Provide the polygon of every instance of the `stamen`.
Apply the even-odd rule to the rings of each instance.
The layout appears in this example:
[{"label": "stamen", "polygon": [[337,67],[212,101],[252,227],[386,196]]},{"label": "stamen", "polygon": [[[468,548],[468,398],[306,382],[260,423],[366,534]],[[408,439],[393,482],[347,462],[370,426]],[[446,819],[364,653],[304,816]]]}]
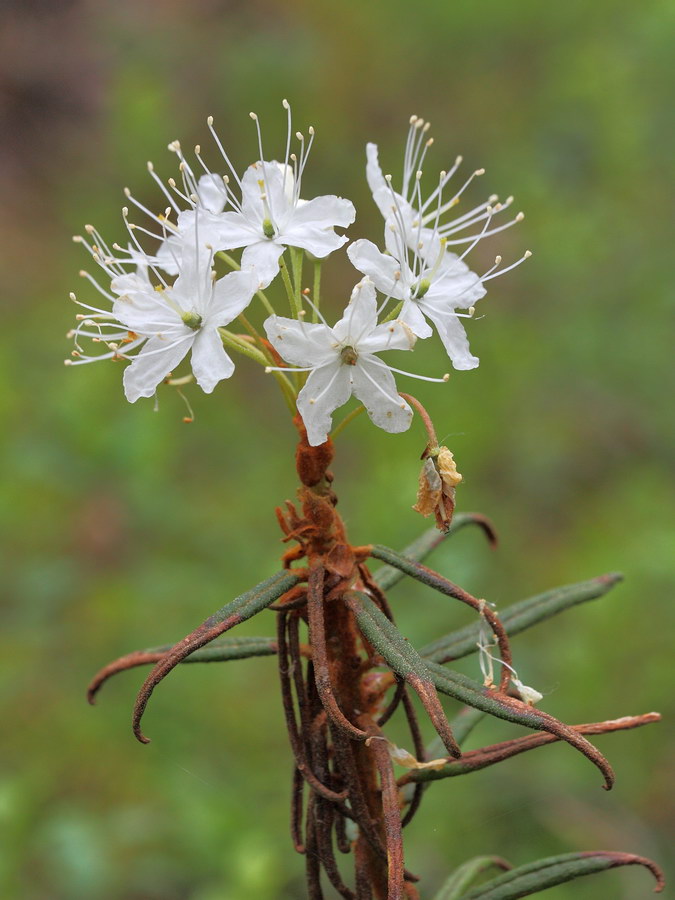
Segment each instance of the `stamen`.
[{"label": "stamen", "polygon": [[282,185],[282,191],[285,196],[286,180],[288,168],[292,128],[292,117],[290,104],[288,102],[285,98],[282,101],[282,107],[287,110],[287,136],[284,160],[284,171]]},{"label": "stamen", "polygon": [[213,116],[207,116],[207,125],[225,161],[239,186],[241,189],[241,181],[228,156],[213,126],[214,119]]},{"label": "stamen", "polygon": [[[167,190],[163,182],[155,172],[152,161],[147,161],[147,167],[148,171],[153,179],[158,185],[160,189],[177,214],[181,211]],[[171,145],[169,145],[169,149],[171,149]]]},{"label": "stamen", "polygon": [[389,365],[374,357],[372,357],[369,361],[381,367],[386,368],[398,374],[404,375],[415,379],[435,383],[447,383],[450,377],[450,373],[446,373],[440,378],[425,376],[399,369]]},{"label": "stamen", "polygon": [[531,251],[527,250],[520,259],[503,269],[491,275],[482,278],[481,280],[484,281],[490,280],[496,277],[498,277],[515,268],[527,259],[531,257],[532,253]]},{"label": "stamen", "polygon": [[[484,232],[481,234],[481,238],[490,236],[494,234],[505,230],[520,222],[524,219],[524,213],[520,212],[514,217],[514,219],[489,231]],[[476,235],[460,238],[462,239],[449,240],[448,244],[453,245],[457,245],[471,241]],[[501,210],[493,210],[493,213],[500,212]]]}]

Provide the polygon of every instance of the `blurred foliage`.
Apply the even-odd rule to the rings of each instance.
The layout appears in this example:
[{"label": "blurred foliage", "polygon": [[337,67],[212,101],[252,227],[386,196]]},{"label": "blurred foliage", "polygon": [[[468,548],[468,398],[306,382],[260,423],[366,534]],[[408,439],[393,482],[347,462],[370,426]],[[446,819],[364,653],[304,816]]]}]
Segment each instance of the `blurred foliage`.
[{"label": "blurred foliage", "polygon": [[[178,638],[231,596],[274,571],[281,548],[272,506],[293,494],[292,431],[272,382],[246,364],[210,398],[191,392],[198,420],[186,428],[180,398],[162,392],[158,414],[149,401],[128,406],[114,365],[63,369],[74,309],[66,299],[85,260],[68,236],[92,220],[113,240],[121,238],[121,186],[157,205],[144,160],[170,174],[169,139],[206,143],[205,117],[212,112],[239,165],[256,158],[249,108],[261,114],[270,144],[283,138],[282,96],[292,100],[297,122],[318,127],[305,194],[334,192],[354,199],[360,216],[350,235],[379,239],[380,220],[365,185],[363,144],[378,140],[385,168],[398,171],[406,120],[413,111],[433,121],[435,168],[458,154],[489,170],[472,196],[513,191],[528,218],[475,258],[477,268],[498,250],[509,260],[530,246],[535,257],[514,274],[494,284],[469,332],[481,368],[419,390],[466,478],[458,493],[459,509],[478,509],[495,519],[503,545],[492,555],[476,534],[463,532],[437,554],[433,564],[477,594],[503,604],[554,586],[622,567],[627,581],[610,595],[515,640],[520,676],[546,693],[544,708],[573,723],[673,707],[667,666],[673,625],[672,392],[667,389],[672,338],[664,324],[672,287],[671,209],[673,3],[663,0],[541,3],[536,0],[429,0],[425,3],[304,0],[116,0],[13,0],[0,10],[1,153],[4,328],[0,361],[5,485],[1,501],[3,594],[0,894],[22,900],[279,900],[303,897],[302,860],[293,853],[286,829],[289,764],[272,660],[186,667],[162,685],[147,716],[152,746],[135,744],[127,720],[140,673],[129,673],[105,688],[95,711],[84,705],[85,683],[100,664],[124,652]],[[493,769],[432,787],[407,837],[409,867],[422,874],[428,896],[465,857],[493,852],[520,864],[540,856],[580,849],[622,849],[667,860],[675,815],[667,777],[675,746],[666,726],[599,740],[617,768],[618,786],[606,796],[593,769],[565,746],[550,747]],[[394,438],[376,430],[362,417],[339,440],[335,482],[353,539],[403,546],[423,528],[413,511],[422,428]],[[417,647],[469,619],[420,587],[399,586],[391,596],[400,623]],[[645,873],[624,870],[551,890],[551,898],[642,897],[651,889]],[[345,257],[324,267],[338,306],[356,278]],[[516,733],[502,722],[480,726],[471,746]],[[247,624],[245,633],[270,632],[272,615]],[[430,375],[446,369],[439,352],[425,357]]]}]

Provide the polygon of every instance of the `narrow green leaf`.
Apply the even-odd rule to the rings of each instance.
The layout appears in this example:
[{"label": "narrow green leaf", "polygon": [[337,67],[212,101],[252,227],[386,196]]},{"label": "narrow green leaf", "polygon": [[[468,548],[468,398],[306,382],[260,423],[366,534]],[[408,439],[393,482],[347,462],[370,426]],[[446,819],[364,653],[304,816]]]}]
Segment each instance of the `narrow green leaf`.
[{"label": "narrow green leaf", "polygon": [[498,868],[502,870],[507,870],[511,868],[510,864],[501,858],[494,856],[480,856],[467,861],[456,870],[452,874],[431,900],[460,900],[465,890],[482,874],[492,868]]},{"label": "narrow green leaf", "polygon": [[[555,734],[544,732],[538,732],[465,752],[459,759],[448,761],[442,768],[411,771],[400,780],[400,784],[424,783],[474,772],[561,739]],[[652,712],[638,716],[629,716],[597,723],[582,724],[571,726],[574,731],[584,735],[596,735],[631,729],[660,721],[660,714]],[[442,750],[433,745],[426,759],[435,759],[442,755]]]},{"label": "narrow green leaf", "polygon": [[[497,543],[496,534],[489,520],[479,514],[469,513],[455,515],[449,528],[446,533],[441,532],[435,527],[430,528],[403,550],[402,555],[416,561],[420,561],[426,558],[433,550],[447,539],[468,525],[476,525],[481,528],[493,546]],[[384,565],[373,575],[374,579],[382,590],[386,592],[403,579],[405,573],[389,565]]]},{"label": "narrow green leaf", "polygon": [[427,661],[427,670],[438,690],[451,696],[463,703],[474,707],[499,718],[519,724],[537,731],[544,731],[557,736],[576,748],[598,767],[605,777],[605,788],[610,790],[614,781],[614,774],[607,760],[588,740],[568,726],[546,713],[498,691],[486,688],[468,677],[431,661]]},{"label": "narrow green leaf", "polygon": [[392,669],[408,683],[416,692],[443,742],[447,752],[456,757],[461,754],[451,730],[425,663],[417,652],[367,594],[352,590],[346,596],[347,602],[354,613],[361,631]]},{"label": "narrow green leaf", "polygon": [[[498,612],[508,636],[512,636],[571,607],[603,596],[623,579],[619,573],[610,573],[582,582],[556,588],[514,604]],[[442,637],[420,649],[420,655],[437,663],[443,663],[464,657],[476,651],[480,624],[477,622]]]},{"label": "narrow green leaf", "polygon": [[221,634],[258,613],[278,599],[300,581],[300,575],[287,569],[272,576],[224,606],[209,617],[196,629],[181,640],[156,664],[146,679],[138,694],[133,715],[133,726],[134,734],[140,742],[147,744],[148,740],[141,732],[140,723],[149,699],[156,686],[177,665],[198,649],[210,643]]},{"label": "narrow green leaf", "polygon": [[650,870],[656,879],[655,892],[661,892],[665,884],[663,874],[656,864],[645,858],[626,853],[605,851],[593,851],[591,852],[571,853],[547,858],[509,871],[497,877],[462,896],[460,900],[513,900],[541,892],[549,888],[583,876],[600,872],[615,867],[627,865],[641,865]]},{"label": "narrow green leaf", "polygon": [[353,590],[345,596],[357,619],[361,631],[392,669],[409,683],[418,694],[451,755],[460,756],[459,749],[440,705],[435,689],[447,694],[463,703],[502,719],[523,725],[537,731],[544,731],[555,735],[577,749],[598,767],[605,777],[605,789],[610,789],[614,781],[614,774],[608,762],[594,746],[580,734],[548,714],[496,690],[486,688],[468,677],[430,661],[425,661],[367,595]]},{"label": "narrow green leaf", "polygon": [[[276,640],[271,637],[234,637],[229,636],[216,639],[208,646],[196,651],[183,660],[183,664],[203,662],[214,662],[234,660],[262,656],[276,655],[277,651]],[[174,645],[166,645],[146,652],[150,653],[157,652],[167,653]]]}]

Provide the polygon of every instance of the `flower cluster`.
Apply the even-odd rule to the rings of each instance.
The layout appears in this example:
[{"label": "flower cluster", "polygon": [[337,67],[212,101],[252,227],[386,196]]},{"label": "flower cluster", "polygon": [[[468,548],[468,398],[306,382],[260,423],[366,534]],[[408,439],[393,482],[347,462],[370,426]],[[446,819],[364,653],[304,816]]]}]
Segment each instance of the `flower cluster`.
[{"label": "flower cluster", "polygon": [[[512,197],[500,204],[496,195],[455,219],[446,216],[481,170],[477,170],[454,192],[448,187],[460,164],[461,157],[439,179],[426,198],[422,191],[423,163],[433,139],[427,137],[429,124],[414,115],[410,120],[400,190],[380,168],[377,147],[368,143],[366,175],[375,201],[384,219],[383,249],[363,238],[346,247],[349,260],[362,276],[337,323],[329,327],[320,308],[321,262],[349,240],[339,232],[355,222],[354,204],[335,195],[301,198],[303,176],[314,139],[314,129],[294,133],[290,105],[284,100],[288,128],[283,162],[265,159],[259,118],[253,113],[259,156],[240,176],[208,117],[208,127],[220,160],[217,170],[208,166],[198,145],[190,163],[177,140],[168,146],[178,159],[178,179],[161,180],[150,163],[147,169],[162,193],[164,210],[155,213],[124,189],[129,202],[144,216],[143,224],[130,222],[128,205],[122,210],[129,242],[109,246],[93,226],[74,239],[82,243],[105,275],[103,284],[87,272],[81,273],[107,301],[106,308],[71,297],[83,310],[77,317],[71,366],[102,359],[125,360],[124,387],[128,401],[152,396],[190,353],[192,377],[207,394],[236,368],[230,353],[244,354],[275,375],[292,407],[298,406],[312,446],[325,442],[331,430],[333,413],[354,394],[376,425],[393,434],[408,429],[413,411],[398,392],[393,373],[407,374],[377,356],[389,350],[412,351],[417,339],[429,339],[435,328],[455,369],[474,369],[479,361],[471,352],[461,319],[473,317],[475,305],[486,293],[485,283],[517,265],[530,254],[503,268],[500,256],[482,276],[471,271],[465,259],[479,241],[520,221],[522,213],[497,226],[493,219],[512,205]],[[276,279],[282,284],[290,306],[290,316],[280,316],[266,291]],[[265,309],[264,335],[244,314],[256,296]],[[103,352],[92,355],[81,347],[85,338],[103,347]],[[313,267],[313,288],[302,288],[306,266]],[[244,333],[226,328],[237,320]]]}]

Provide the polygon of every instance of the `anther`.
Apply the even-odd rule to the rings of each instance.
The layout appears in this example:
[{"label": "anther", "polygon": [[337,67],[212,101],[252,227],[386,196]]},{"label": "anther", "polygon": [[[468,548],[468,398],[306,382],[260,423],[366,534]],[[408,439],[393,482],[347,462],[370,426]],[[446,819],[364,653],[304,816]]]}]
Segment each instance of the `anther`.
[{"label": "anther", "polygon": [[[151,161],[147,161],[147,169],[150,173],[154,171],[154,166],[152,162]],[[169,145],[169,150],[171,147],[171,145]]]},{"label": "anther", "polygon": [[289,109],[290,105],[287,99],[284,98],[282,101],[282,105],[284,109]]},{"label": "anther", "polygon": [[257,121],[258,117],[256,113],[254,112],[250,112],[249,115],[252,120]]},{"label": "anther", "polygon": [[208,126],[212,126],[214,122],[214,117],[211,115],[210,114],[207,118],[207,124]]},{"label": "anther", "polygon": [[532,252],[530,250],[526,250],[524,254],[524,259],[530,258],[532,256]]},{"label": "anther", "polygon": [[442,381],[444,382],[448,382],[450,378],[450,374],[449,373],[445,373],[442,377]]},{"label": "anther", "polygon": [[127,187],[126,186],[123,190],[124,194],[127,198],[131,197],[131,192],[129,188]]},{"label": "anther", "polygon": [[486,173],[484,168],[480,168],[480,169],[475,170],[474,175],[477,176],[481,176]]},{"label": "anther", "polygon": [[520,211],[516,216],[514,221],[519,222],[523,220],[525,216],[524,212]]}]

